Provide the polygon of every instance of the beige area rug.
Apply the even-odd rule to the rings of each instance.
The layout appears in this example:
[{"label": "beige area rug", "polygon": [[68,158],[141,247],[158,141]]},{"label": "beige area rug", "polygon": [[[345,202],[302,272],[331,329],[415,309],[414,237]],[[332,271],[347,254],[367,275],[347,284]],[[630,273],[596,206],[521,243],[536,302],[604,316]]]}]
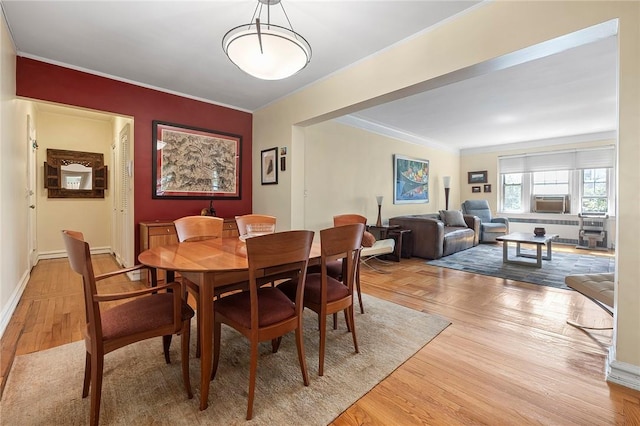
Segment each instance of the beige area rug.
[{"label": "beige area rug", "polygon": [[[448,326],[450,322],[440,317],[413,310],[363,294],[366,314],[355,314],[360,353],[354,353],[351,335],[346,330],[343,314],[339,316],[338,330],[332,330],[330,317],[324,377],[318,377],[318,342],[317,317],[311,310],[305,312],[305,349],[311,385],[304,387],[297,359],[293,332],[284,337],[279,352],[272,355],[269,342],[261,345],[253,420],[245,421],[247,399],[249,350],[246,339],[223,325],[221,360],[216,379],[211,384],[208,410],[199,411],[199,360],[195,359],[194,337],[192,341],[191,378],[195,398],[187,400],[180,373],[179,338],[174,338],[171,349],[172,365],[165,364],[162,351],[161,339],[152,339],[126,347],[106,355],[100,424],[123,425],[212,425],[327,425]],[[81,399],[84,363],[84,345],[82,341],[44,351],[16,357],[0,405],[0,423],[4,425],[83,425],[89,421],[89,398]]]}]

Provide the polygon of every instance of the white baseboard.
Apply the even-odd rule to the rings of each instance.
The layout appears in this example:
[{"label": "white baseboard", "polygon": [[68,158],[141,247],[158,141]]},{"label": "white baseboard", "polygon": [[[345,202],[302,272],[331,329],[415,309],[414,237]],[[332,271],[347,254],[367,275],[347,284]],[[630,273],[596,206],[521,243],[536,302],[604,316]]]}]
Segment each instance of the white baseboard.
[{"label": "white baseboard", "polygon": [[[38,253],[38,260],[46,259],[65,258],[68,256],[66,250],[53,250],[55,251],[41,252]],[[110,247],[91,247],[90,251],[92,255],[99,254],[111,254],[112,252]]]},{"label": "white baseboard", "polygon": [[609,349],[606,368],[606,380],[626,387],[640,391],[640,366],[618,361],[615,358],[615,347],[611,346]]},{"label": "white baseboard", "polygon": [[30,276],[30,272],[28,269],[23,275],[20,280],[10,297],[8,303],[6,303],[2,310],[0,314],[0,337],[1,339],[8,324],[19,302],[29,280]]}]

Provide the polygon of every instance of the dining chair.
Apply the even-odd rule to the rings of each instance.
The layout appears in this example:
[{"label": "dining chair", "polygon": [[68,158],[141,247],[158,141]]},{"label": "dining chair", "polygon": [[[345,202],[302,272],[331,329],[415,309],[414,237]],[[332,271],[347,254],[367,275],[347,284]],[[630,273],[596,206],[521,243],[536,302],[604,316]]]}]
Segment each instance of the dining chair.
[{"label": "dining chair", "polygon": [[[313,231],[296,230],[270,234],[247,239],[246,243],[249,277],[249,291],[236,293],[217,299],[214,303],[214,349],[211,379],[215,378],[220,358],[221,340],[221,325],[225,324],[238,331],[250,341],[250,358],[247,421],[252,418],[257,367],[259,342],[278,339],[290,331],[295,331],[298,358],[305,386],[309,385],[304,349],[302,320],[303,308],[303,297],[308,261],[314,235]],[[296,282],[295,301],[290,300],[279,288],[262,285],[273,280],[273,276],[281,276],[286,272]]]},{"label": "dining chair", "polygon": [[[366,231],[366,226],[367,218],[358,214],[341,214],[333,217],[334,227],[357,223],[365,224],[365,229],[363,232],[363,239],[365,234],[369,234],[367,237],[368,239],[370,234],[373,237],[370,233]],[[341,280],[342,267],[339,261],[333,261],[328,266],[328,271],[329,275],[336,279]],[[362,301],[360,279],[360,265],[358,262],[356,273],[356,280],[355,282],[361,315],[365,313],[364,306]],[[335,321],[334,323],[334,329],[335,327]]]},{"label": "dining chair", "polygon": [[275,232],[276,217],[267,215],[255,214],[249,214],[245,215],[237,216],[235,218],[239,234],[242,237],[248,235],[249,231],[249,225],[272,225],[271,232]]},{"label": "dining chair", "polygon": [[[187,216],[175,220],[174,223],[176,229],[178,240],[182,242],[197,241],[222,237],[224,220],[223,218],[210,216]],[[218,297],[223,293],[246,288],[246,282],[215,288],[214,293],[214,297]],[[199,300],[199,288],[195,284],[183,277],[182,281],[187,291],[193,295],[197,305]],[[200,330],[201,322],[199,314],[196,320],[197,327],[196,348],[196,358],[199,358],[201,354],[200,335]]]},{"label": "dining chair", "polygon": [[[113,351],[133,343],[162,335],[166,363],[170,362],[166,335],[181,334],[181,356],[183,381],[188,398],[193,398],[189,375],[189,357],[190,323],[195,312],[182,300],[180,284],[176,282],[141,290],[110,294],[98,294],[97,283],[105,279],[147,267],[140,265],[95,276],[93,269],[89,245],[84,239],[83,234],[76,231],[62,230],[63,237],[71,269],[82,276],[85,302],[86,326],[83,330],[86,350],[85,370],[82,397],[87,397],[91,389],[90,416],[90,425],[98,425],[99,420],[103,374],[104,356]],[[101,302],[123,301],[109,308],[100,306]],[[156,270],[150,267],[153,282],[156,283]],[[173,293],[161,291],[172,289]]]},{"label": "dining chair", "polygon": [[224,219],[219,217],[207,216],[187,216],[174,220],[174,223],[179,241],[195,241],[221,237],[223,232]]},{"label": "dining chair", "polygon": [[[355,328],[353,292],[356,273],[358,268],[359,257],[362,248],[361,243],[365,225],[360,223],[324,229],[320,231],[321,247],[321,273],[308,274],[306,279],[303,302],[305,306],[318,314],[320,334],[319,339],[319,362],[318,375],[323,377],[324,369],[326,334],[326,317],[343,311],[348,328],[351,332],[356,353],[359,353]],[[341,281],[329,276],[327,264],[336,260],[341,260],[343,272]],[[280,284],[278,287],[292,300],[296,297],[296,282],[291,280]]]}]

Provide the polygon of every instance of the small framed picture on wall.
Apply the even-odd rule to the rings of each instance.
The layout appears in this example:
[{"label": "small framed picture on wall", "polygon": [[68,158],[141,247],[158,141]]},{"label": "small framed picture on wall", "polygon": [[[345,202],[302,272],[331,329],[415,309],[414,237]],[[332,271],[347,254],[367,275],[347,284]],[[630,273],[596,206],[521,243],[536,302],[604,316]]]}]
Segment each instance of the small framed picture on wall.
[{"label": "small framed picture on wall", "polygon": [[472,193],[481,193],[481,187],[479,186],[472,186]]},{"label": "small framed picture on wall", "polygon": [[484,187],[484,192],[486,193],[490,193],[491,191],[491,184],[485,184]]}]

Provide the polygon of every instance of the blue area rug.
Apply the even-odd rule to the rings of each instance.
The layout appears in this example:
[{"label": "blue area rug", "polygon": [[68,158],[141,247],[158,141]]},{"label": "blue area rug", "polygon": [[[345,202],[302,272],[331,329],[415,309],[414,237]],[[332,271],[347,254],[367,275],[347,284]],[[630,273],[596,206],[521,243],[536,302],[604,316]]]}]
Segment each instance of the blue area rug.
[{"label": "blue area rug", "polygon": [[[502,244],[497,244],[481,244],[475,247],[435,260],[426,261],[428,265],[438,266],[468,272],[565,289],[569,289],[564,282],[565,276],[576,274],[614,272],[614,256],[597,256],[586,254],[579,254],[559,252],[552,252],[552,261],[542,260],[542,268],[538,268],[514,264],[502,264]],[[515,258],[515,247],[509,247],[509,259]],[[534,254],[536,249],[527,250],[523,244],[521,252]],[[535,262],[535,259],[523,259],[527,261]],[[543,256],[547,250],[543,248]]]}]

